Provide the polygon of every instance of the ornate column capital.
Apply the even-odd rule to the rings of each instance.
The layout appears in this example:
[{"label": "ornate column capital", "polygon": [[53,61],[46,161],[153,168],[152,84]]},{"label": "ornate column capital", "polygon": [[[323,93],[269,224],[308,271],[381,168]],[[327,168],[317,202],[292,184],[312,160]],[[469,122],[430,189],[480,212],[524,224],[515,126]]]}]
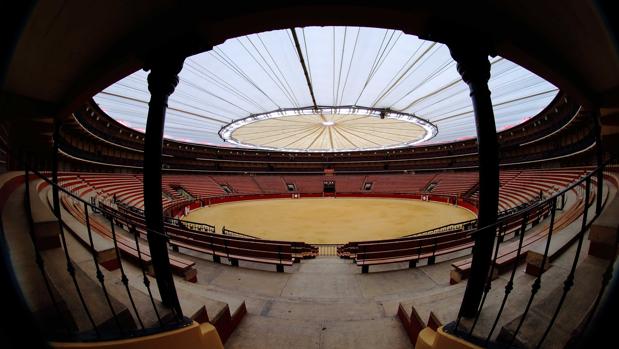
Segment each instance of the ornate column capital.
[{"label": "ornate column capital", "polygon": [[147,79],[148,83],[148,89],[152,96],[158,96],[163,95],[167,97],[173,93],[179,81],[178,75],[183,66],[184,58],[179,58],[173,57],[171,58],[164,58],[153,62],[147,65],[144,69],[150,72]]},{"label": "ornate column capital", "polygon": [[479,83],[487,83],[490,77],[490,64],[488,57],[490,54],[490,50],[480,45],[459,42],[455,43],[447,43],[451,56],[457,63],[457,69],[463,80],[466,84]]},{"label": "ornate column capital", "polygon": [[486,31],[479,28],[469,27],[465,27],[458,31],[445,29],[450,27],[444,24],[436,23],[429,31],[426,35],[419,36],[425,39],[440,42],[444,44],[449,48],[451,56],[457,63],[457,68],[464,81],[469,85],[474,82],[485,83],[490,79],[490,64],[488,60],[488,56],[495,56],[496,52],[491,32]]}]

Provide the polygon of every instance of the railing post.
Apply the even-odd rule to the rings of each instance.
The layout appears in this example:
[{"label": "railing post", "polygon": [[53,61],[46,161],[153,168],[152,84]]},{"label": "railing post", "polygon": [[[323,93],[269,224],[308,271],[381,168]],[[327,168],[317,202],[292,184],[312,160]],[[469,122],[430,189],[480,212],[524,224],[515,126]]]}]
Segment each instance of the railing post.
[{"label": "railing post", "polygon": [[428,258],[427,264],[430,265],[436,264],[435,263],[435,256],[437,248],[437,238],[434,238],[434,240],[432,250],[432,255],[429,257]]},{"label": "railing post", "polygon": [[[460,36],[458,39],[446,40],[451,54],[457,64],[457,69],[463,80],[468,84],[476,121],[479,162],[479,202],[478,227],[482,228],[496,222],[498,209],[499,171],[498,167],[499,155],[495,121],[488,83],[490,76],[489,47]],[[460,315],[471,318],[475,315],[483,293],[490,265],[495,235],[495,229],[481,229],[476,235],[470,276],[467,285],[460,310]]]},{"label": "railing post", "polygon": [[149,247],[156,279],[162,300],[165,305],[175,308],[176,313],[182,316],[182,312],[178,299],[171,271],[167,246],[167,240],[164,233],[162,194],[162,179],[161,174],[162,160],[163,137],[165,118],[168,98],[174,90],[178,83],[178,74],[182,68],[184,59],[174,58],[160,60],[151,65],[148,77],[148,88],[151,95],[149,106],[144,145],[144,165],[143,169],[144,179],[144,209]]}]

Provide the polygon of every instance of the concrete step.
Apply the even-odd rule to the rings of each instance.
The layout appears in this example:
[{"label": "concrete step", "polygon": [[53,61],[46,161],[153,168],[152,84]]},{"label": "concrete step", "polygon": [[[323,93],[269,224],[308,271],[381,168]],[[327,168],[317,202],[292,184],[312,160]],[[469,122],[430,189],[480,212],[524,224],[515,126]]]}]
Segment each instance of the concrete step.
[{"label": "concrete step", "polygon": [[228,304],[206,296],[203,287],[187,282],[176,281],[175,283],[177,292],[183,313],[187,316],[191,317],[195,313],[203,306],[205,306],[210,320],[212,322],[222,316],[224,312],[226,312],[230,309],[233,313],[240,304],[239,304],[234,308],[229,308]]},{"label": "concrete step", "polygon": [[44,324],[43,328],[51,336],[60,333],[64,333],[68,330],[72,332],[78,330],[73,317],[60,293],[53,283],[48,284],[56,302],[55,306],[48,292],[43,274],[47,277],[47,273],[42,274],[41,269],[37,266],[34,248],[28,233],[28,223],[23,209],[24,205],[24,186],[20,185],[8,198],[2,211],[4,236],[8,246],[10,255],[9,257],[22,293],[33,315],[39,324]]},{"label": "concrete step", "polygon": [[[115,318],[107,302],[102,287],[77,265],[75,263],[75,276],[82,295],[95,324],[100,331],[116,331],[120,329],[136,329],[136,323],[127,306],[117,299],[112,292],[108,292],[111,305],[116,314]],[[44,255],[50,280],[55,286],[67,305],[76,323],[79,332],[85,332],[94,329],[83,306],[72,278],[67,271],[67,265],[63,249],[45,250]],[[110,291],[114,287],[110,282],[106,282],[106,288]]]},{"label": "concrete step", "polygon": [[[154,305],[157,309],[156,313],[153,306],[153,302],[148,294],[148,291],[143,283],[143,276],[140,268],[121,259],[124,271],[129,280],[128,287],[137,310],[137,314],[129,298],[126,287],[122,282],[122,275],[120,269],[109,271],[102,267],[100,269],[105,278],[105,284],[109,294],[124,305],[132,315],[137,328],[159,326],[159,318],[166,319],[172,311],[168,308],[163,306],[159,300],[155,278],[149,277],[150,286],[154,299]],[[71,257],[76,267],[82,271],[100,289],[101,287],[96,277],[96,268],[91,254],[77,238],[65,231],[68,249]],[[74,222],[72,229],[86,231],[84,225],[78,222]]]},{"label": "concrete step", "polygon": [[[590,308],[594,302],[601,286],[602,276],[608,264],[605,260],[593,257],[587,257],[577,268],[573,286],[567,295],[555,322],[543,344],[542,348],[563,348],[571,336],[573,331],[585,320]],[[534,348],[542,337],[553,315],[563,293],[563,283],[557,283],[555,288],[548,294],[535,300],[516,338],[516,343],[524,348]],[[498,337],[498,341],[510,341],[522,317],[518,316],[503,326]]]},{"label": "concrete step", "polygon": [[441,323],[445,324],[455,320],[460,307],[466,284],[462,283],[442,289],[426,293],[412,299],[406,300],[400,303],[406,312],[409,319],[413,308],[419,317],[426,326],[431,312],[432,312]]},{"label": "concrete step", "polygon": [[395,317],[391,317],[372,320],[340,321],[297,319],[283,319],[257,315],[247,315],[241,324],[226,344],[226,348],[230,349],[237,348],[270,348],[274,349],[285,348],[309,349],[328,348],[356,348],[361,349],[368,348],[412,348],[401,325]]},{"label": "concrete step", "polygon": [[[51,299],[43,280],[40,270],[36,267],[34,250],[27,234],[29,228],[25,214],[23,210],[25,188],[22,184],[13,193],[5,205],[3,215],[10,215],[12,219],[6,219],[5,230],[13,258],[13,265],[19,277],[20,284],[34,312],[43,321],[44,327],[52,333],[58,329],[64,330],[63,321],[59,319],[51,303]],[[65,322],[72,331],[85,332],[92,330],[93,326],[86,313],[75,287],[73,280],[67,270],[66,259],[62,248],[54,248],[40,252],[44,262],[46,275]],[[123,329],[135,329],[135,321],[125,305],[110,293],[110,302],[117,315],[115,319],[98,282],[93,280],[96,274],[83,271],[74,259],[75,276],[81,292],[96,326],[102,331],[109,330],[118,331],[117,319]]]}]

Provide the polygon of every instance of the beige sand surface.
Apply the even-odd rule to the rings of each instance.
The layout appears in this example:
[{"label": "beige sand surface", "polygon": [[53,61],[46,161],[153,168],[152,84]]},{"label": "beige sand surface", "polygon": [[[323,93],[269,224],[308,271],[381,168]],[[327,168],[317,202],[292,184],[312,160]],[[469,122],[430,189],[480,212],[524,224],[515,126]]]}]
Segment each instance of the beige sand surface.
[{"label": "beige sand surface", "polygon": [[220,204],[195,210],[183,219],[190,221],[208,223],[216,226],[219,233],[223,225],[229,229],[267,239],[303,241],[310,243],[319,243],[336,244],[354,241],[391,238],[422,231],[448,224],[476,218],[472,212],[464,208],[446,204],[416,200],[383,198],[301,198],[299,199],[276,199],[243,201]]}]

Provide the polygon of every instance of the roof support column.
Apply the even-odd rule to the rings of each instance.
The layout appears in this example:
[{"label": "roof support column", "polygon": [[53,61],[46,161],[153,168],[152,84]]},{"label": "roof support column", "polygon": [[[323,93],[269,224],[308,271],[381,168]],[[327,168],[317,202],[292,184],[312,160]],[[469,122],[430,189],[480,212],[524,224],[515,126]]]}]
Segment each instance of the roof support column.
[{"label": "roof support column", "polygon": [[164,231],[162,196],[162,152],[164,127],[168,98],[173,92],[179,81],[178,74],[182,68],[184,59],[171,59],[159,61],[152,65],[148,77],[148,88],[151,95],[148,114],[145,136],[143,176],[144,174],[144,207],[146,224],[148,231],[147,235],[153,267],[162,302],[166,305],[174,309],[178,317],[182,319],[182,312],[176,291],[170,266],[167,244],[167,238]]},{"label": "roof support column", "polygon": [[[52,176],[52,180],[54,184],[58,185],[58,163],[59,141],[59,134],[61,122],[59,119],[54,119],[53,139],[52,156],[51,162]],[[55,216],[60,219],[61,214],[60,211],[59,194],[59,190],[57,186],[52,186],[52,196],[53,208]]]},{"label": "roof support column", "polygon": [[[596,147],[596,157],[597,163],[596,165],[599,169],[604,163],[604,151],[602,137],[602,133],[601,114],[599,108],[596,108],[593,114],[595,125]],[[596,207],[596,214],[600,214],[602,209],[603,199],[603,186],[604,174],[602,170],[597,173],[597,184]]]},{"label": "roof support column", "polygon": [[[483,227],[495,223],[497,218],[499,185],[499,155],[495,121],[488,83],[490,77],[489,48],[463,40],[447,44],[452,56],[457,63],[457,69],[464,81],[468,84],[476,121],[479,161],[479,198],[478,227]],[[476,235],[470,276],[468,280],[460,311],[460,315],[464,317],[472,317],[476,314],[485,286],[491,262],[495,233],[495,228],[478,231]]]}]

